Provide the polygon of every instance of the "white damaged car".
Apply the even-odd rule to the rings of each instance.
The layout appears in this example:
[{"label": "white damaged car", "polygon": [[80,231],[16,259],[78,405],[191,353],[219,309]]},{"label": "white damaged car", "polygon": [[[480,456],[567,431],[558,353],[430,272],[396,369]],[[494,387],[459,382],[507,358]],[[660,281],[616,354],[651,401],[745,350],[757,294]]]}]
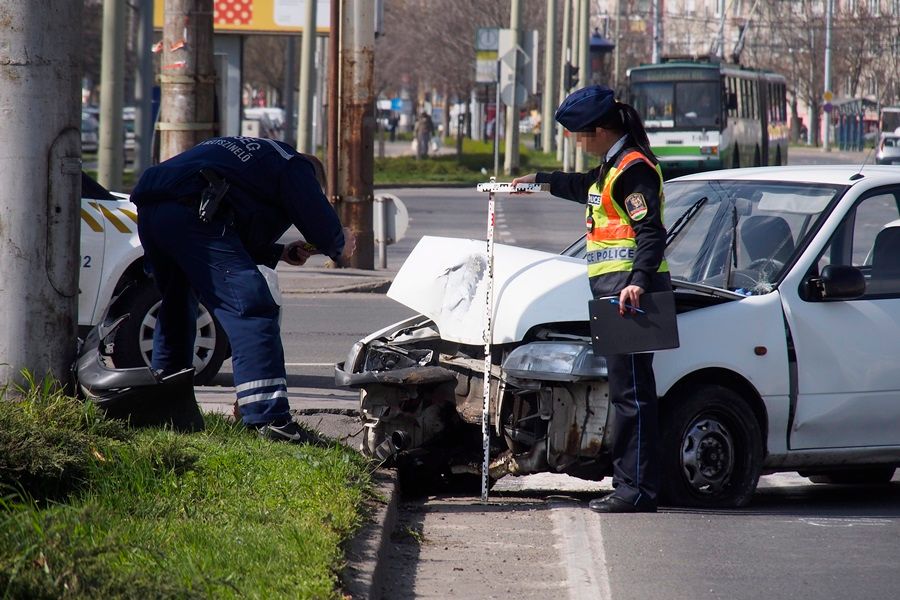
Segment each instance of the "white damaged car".
[{"label": "white damaged car", "polygon": [[[747,504],[762,473],[793,470],[822,483],[888,483],[900,461],[900,172],[896,168],[826,166],[727,170],[683,177],[665,183],[668,256],[675,292],[681,347],[656,353],[654,365],[660,402],[662,501],[674,505],[719,507]],[[397,465],[406,487],[480,474],[486,250],[484,241],[428,237],[422,239],[398,274],[387,295],[421,314],[359,340],[336,370],[336,383],[360,389],[365,452]],[[586,313],[590,295],[581,240],[559,255],[496,244],[495,261],[490,419],[490,477],[548,471],[595,479],[610,475],[606,361],[592,354]]]}]

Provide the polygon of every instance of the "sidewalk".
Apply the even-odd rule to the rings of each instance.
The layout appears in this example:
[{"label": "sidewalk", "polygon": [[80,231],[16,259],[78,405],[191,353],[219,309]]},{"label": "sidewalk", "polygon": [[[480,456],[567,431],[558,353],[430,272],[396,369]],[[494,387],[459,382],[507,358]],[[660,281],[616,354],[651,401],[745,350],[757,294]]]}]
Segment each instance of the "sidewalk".
[{"label": "sidewalk", "polygon": [[820,160],[827,159],[828,163],[865,164],[874,164],[874,159],[875,153],[874,149],[867,149],[863,151],[845,151],[832,147],[831,152],[825,152],[822,147],[808,146],[799,146],[790,146],[788,150],[788,160],[790,165],[793,158],[801,158],[807,160]]}]

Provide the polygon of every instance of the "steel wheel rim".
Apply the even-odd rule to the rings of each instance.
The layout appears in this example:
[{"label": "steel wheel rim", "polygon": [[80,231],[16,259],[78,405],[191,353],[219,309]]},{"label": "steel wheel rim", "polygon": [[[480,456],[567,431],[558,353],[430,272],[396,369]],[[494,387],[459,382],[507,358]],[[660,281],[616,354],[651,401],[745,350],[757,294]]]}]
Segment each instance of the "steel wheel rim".
[{"label": "steel wheel rim", "polygon": [[733,473],[735,460],[735,444],[733,435],[725,424],[715,417],[703,415],[694,420],[684,433],[681,448],[681,459],[682,473],[689,486],[696,492],[706,495],[714,495],[723,491],[728,484]]},{"label": "steel wheel rim", "polygon": [[[201,303],[198,307],[197,329],[193,357],[193,366],[196,374],[202,372],[210,363],[216,346],[217,338],[216,328],[211,313]],[[148,368],[151,364],[153,344],[153,335],[161,302],[161,300],[153,305],[145,315],[141,323],[139,337],[139,346],[141,355],[145,364]]]}]

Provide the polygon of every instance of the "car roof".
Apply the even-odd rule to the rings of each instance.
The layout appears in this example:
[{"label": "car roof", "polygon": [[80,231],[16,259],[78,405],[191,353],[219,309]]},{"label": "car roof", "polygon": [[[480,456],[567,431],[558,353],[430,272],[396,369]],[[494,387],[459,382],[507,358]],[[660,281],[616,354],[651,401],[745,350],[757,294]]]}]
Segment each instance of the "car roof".
[{"label": "car roof", "polygon": [[[672,179],[668,181],[736,180],[751,181],[780,181],[796,183],[820,183],[838,185],[853,185],[864,181],[884,184],[891,183],[900,183],[900,169],[890,165],[852,164],[844,165],[806,165],[771,167],[729,169],[692,174]],[[857,177],[861,173],[863,177]]]}]

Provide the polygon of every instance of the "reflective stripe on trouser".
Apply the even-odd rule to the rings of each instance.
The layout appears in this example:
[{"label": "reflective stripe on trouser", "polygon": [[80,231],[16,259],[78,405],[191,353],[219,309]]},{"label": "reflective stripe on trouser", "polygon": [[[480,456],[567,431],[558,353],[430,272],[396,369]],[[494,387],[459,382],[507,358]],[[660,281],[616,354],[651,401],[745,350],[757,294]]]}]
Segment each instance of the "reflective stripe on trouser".
[{"label": "reflective stripe on trouser", "polygon": [[611,449],[615,495],[634,505],[656,506],[659,482],[658,437],[658,404],[652,367],[653,353],[624,355],[612,355],[605,357],[609,376],[609,396],[612,409],[611,422],[613,437]]},{"label": "reflective stripe on trouser", "polygon": [[[212,312],[227,334],[231,345],[234,382],[238,392],[243,422],[250,426],[289,419],[289,407],[286,393],[284,359],[278,320],[279,308],[273,299],[263,276],[247,253],[234,230],[220,222],[201,223],[192,207],[172,202],[167,202],[139,207],[138,229],[148,265],[163,296],[154,336],[153,367],[169,370],[191,366],[196,328],[196,301],[192,289]],[[271,382],[264,385],[246,384],[259,381]]]}]

